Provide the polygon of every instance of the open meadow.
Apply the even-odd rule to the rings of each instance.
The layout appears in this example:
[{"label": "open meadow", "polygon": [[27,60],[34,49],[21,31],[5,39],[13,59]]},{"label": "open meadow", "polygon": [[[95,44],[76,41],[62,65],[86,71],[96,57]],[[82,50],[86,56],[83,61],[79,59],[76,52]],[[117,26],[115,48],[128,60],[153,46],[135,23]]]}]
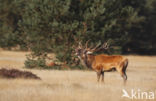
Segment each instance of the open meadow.
[{"label": "open meadow", "polygon": [[[150,100],[151,99],[146,99],[146,96],[142,99],[137,96],[142,92],[147,92],[149,97],[149,92],[154,92],[154,99],[152,100],[151,101],[156,101],[156,56],[126,56],[129,60],[129,64],[127,69],[127,73],[128,79],[126,84],[124,87],[123,80],[121,77],[118,72],[106,72],[105,75],[105,83],[99,83],[97,82],[96,73],[93,71],[68,70],[43,70],[29,69],[23,68],[24,66],[24,60],[26,59],[25,55],[29,53],[25,52],[16,52],[4,51],[0,51],[0,68],[13,68],[30,71],[35,74],[41,78],[41,80],[23,79],[10,79],[0,78],[0,101],[150,101]],[[132,89],[136,91],[136,98],[132,99],[124,97],[122,97],[123,92],[122,91],[124,88],[130,95]]]}]

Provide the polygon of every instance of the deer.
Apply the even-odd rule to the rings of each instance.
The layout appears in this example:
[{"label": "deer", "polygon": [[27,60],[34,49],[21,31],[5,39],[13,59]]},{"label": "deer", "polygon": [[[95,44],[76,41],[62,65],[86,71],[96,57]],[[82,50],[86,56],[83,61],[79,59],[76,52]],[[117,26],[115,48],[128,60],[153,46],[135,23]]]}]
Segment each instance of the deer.
[{"label": "deer", "polygon": [[101,44],[94,46],[96,47],[90,48],[88,46],[88,42],[90,41],[87,41],[84,48],[81,43],[80,41],[79,44],[77,48],[75,49],[76,55],[80,60],[83,66],[85,66],[89,68],[92,68],[97,74],[97,81],[99,82],[101,75],[102,75],[101,83],[102,82],[104,82],[104,72],[110,71],[114,69],[119,72],[119,73],[123,79],[124,80],[124,84],[126,83],[127,77],[126,73],[126,69],[128,65],[128,59],[120,55],[114,55],[100,54],[94,55],[95,52],[97,52],[102,49],[108,49],[108,44],[106,41],[105,43],[101,45]]}]

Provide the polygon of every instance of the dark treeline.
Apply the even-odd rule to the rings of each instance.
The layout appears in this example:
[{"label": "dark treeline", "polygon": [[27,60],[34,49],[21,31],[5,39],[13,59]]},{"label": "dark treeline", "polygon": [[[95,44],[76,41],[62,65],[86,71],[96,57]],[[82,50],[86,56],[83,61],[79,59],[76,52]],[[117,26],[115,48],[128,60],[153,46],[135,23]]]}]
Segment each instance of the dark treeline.
[{"label": "dark treeline", "polygon": [[34,56],[40,57],[44,55],[49,52],[53,52],[56,53],[57,57],[60,61],[70,61],[73,53],[73,49],[77,44],[80,40],[83,43],[90,39],[91,40],[89,44],[93,46],[99,43],[102,43],[106,41],[110,44],[110,48],[108,51],[109,54],[119,53],[120,54],[128,54],[126,53],[135,54],[156,54],[156,1],[154,0],[0,0],[0,47],[4,48],[8,48],[20,46],[21,49],[30,49]]}]

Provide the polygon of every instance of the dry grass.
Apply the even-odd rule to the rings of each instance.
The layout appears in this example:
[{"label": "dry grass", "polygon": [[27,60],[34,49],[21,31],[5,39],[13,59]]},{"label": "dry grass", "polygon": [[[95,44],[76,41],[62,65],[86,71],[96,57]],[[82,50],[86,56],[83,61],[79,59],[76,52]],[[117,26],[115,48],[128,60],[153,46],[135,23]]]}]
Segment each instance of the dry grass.
[{"label": "dry grass", "polygon": [[0,67],[4,66],[2,67],[9,67],[7,68],[11,67],[18,68],[24,67],[24,61],[26,60],[26,56],[25,55],[30,53],[28,52],[18,52],[14,51],[10,52],[11,51],[6,51],[0,50]]},{"label": "dry grass", "polygon": [[[128,91],[132,89],[139,89],[142,91],[155,91],[156,89],[156,58],[154,55],[153,57],[149,56],[125,56],[129,58],[130,63],[127,70],[128,80],[126,86],[123,86],[123,81],[118,72],[106,72],[105,75],[105,82],[104,84],[96,82],[96,73],[92,71],[80,71],[76,70],[72,71],[44,70],[31,70],[25,69],[32,72],[38,75],[43,80],[34,80],[16,79],[12,80],[0,78],[0,101],[131,101],[130,99],[121,97],[123,88],[127,90]],[[27,54],[28,53],[20,52],[15,52],[4,51],[0,52],[0,67],[12,67],[21,69],[26,70],[20,67],[23,67],[23,62],[25,59],[25,54]],[[156,96],[156,91],[155,93],[155,98]],[[135,101],[139,101],[141,100],[137,100]],[[145,101],[147,100],[143,100],[141,101]]]}]

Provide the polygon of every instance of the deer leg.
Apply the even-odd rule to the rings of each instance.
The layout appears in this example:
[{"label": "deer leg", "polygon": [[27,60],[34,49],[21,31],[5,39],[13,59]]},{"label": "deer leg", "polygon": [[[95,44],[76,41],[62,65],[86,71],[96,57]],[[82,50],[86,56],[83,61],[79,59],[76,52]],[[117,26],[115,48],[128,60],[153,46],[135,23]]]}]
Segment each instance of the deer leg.
[{"label": "deer leg", "polygon": [[121,68],[117,68],[117,70],[120,74],[124,81],[124,85],[126,83],[127,77],[126,73],[124,72],[123,71]]},{"label": "deer leg", "polygon": [[99,70],[97,73],[97,79],[98,83],[101,75],[101,72]]},{"label": "deer leg", "polygon": [[122,70],[123,74],[124,81],[126,82],[127,79],[126,70],[128,63],[127,61],[126,65],[124,65]]},{"label": "deer leg", "polygon": [[104,71],[101,71],[102,79],[101,81],[104,82]]},{"label": "deer leg", "polygon": [[127,79],[127,77],[126,73],[121,70],[120,69],[120,73],[124,81],[125,83]]},{"label": "deer leg", "polygon": [[125,85],[126,83],[127,77],[126,73],[126,69],[128,65],[128,60],[126,59],[125,61],[120,64],[121,70],[121,76],[123,77],[124,83]]},{"label": "deer leg", "polygon": [[122,76],[124,80],[124,84],[126,84],[127,78],[127,76],[125,72],[123,72]]},{"label": "deer leg", "polygon": [[122,75],[125,82],[127,80],[127,76],[126,73],[122,73],[124,74]]}]

